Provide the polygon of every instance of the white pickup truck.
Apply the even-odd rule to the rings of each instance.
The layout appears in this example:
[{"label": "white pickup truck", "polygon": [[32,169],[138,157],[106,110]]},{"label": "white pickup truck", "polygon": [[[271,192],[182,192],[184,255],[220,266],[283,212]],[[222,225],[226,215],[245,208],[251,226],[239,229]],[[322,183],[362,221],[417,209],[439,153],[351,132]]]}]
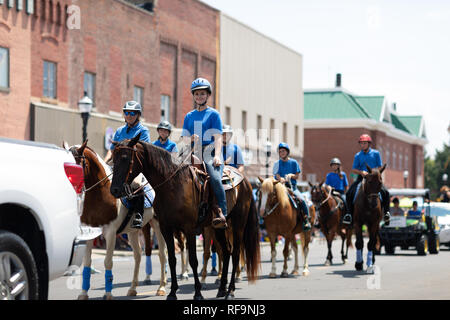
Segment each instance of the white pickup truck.
[{"label": "white pickup truck", "polygon": [[76,164],[71,153],[55,145],[10,139],[0,137],[0,300],[35,299],[48,299],[49,281],[61,276],[71,265],[81,266],[85,248],[85,240],[80,239],[80,217],[84,194],[84,180],[82,167]]}]

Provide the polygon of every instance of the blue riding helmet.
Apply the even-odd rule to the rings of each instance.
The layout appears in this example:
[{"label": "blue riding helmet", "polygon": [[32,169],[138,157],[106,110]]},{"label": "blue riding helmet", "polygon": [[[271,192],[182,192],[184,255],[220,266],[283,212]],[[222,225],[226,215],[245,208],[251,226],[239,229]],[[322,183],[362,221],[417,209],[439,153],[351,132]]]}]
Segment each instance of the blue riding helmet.
[{"label": "blue riding helmet", "polygon": [[212,91],[212,87],[209,81],[203,78],[198,78],[194,80],[191,85],[191,93],[192,93],[197,90],[204,89],[206,89],[211,95]]},{"label": "blue riding helmet", "polygon": [[278,146],[278,152],[280,148],[283,148],[287,150],[289,155],[290,151],[290,149],[288,144],[284,142],[281,142]]}]

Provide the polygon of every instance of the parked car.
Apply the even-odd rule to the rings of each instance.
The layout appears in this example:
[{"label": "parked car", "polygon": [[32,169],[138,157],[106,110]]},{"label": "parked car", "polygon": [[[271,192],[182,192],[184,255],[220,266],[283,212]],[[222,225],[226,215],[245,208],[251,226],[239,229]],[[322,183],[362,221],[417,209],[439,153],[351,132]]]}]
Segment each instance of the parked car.
[{"label": "parked car", "polygon": [[80,266],[84,255],[86,239],[79,239],[80,231],[80,217],[84,194],[84,179],[82,167],[76,164],[71,153],[54,145],[34,142],[0,138],[1,155],[0,160],[0,300],[39,299],[47,299],[49,281],[61,276],[72,265]]},{"label": "parked car", "polygon": [[380,227],[380,233],[381,245],[384,246],[386,254],[394,254],[396,246],[404,250],[414,247],[418,255],[438,254],[440,249],[440,241],[439,237],[440,229],[437,216],[432,213],[429,198],[429,189],[389,189],[390,197],[420,197],[423,199],[421,208],[422,214],[418,216],[408,216],[406,209],[404,216],[392,216],[388,227],[382,221]]},{"label": "parked car", "polygon": [[440,232],[439,236],[440,246],[444,245],[450,247],[450,203],[440,202],[430,202],[430,210],[432,215],[437,217],[438,225],[439,223]]}]

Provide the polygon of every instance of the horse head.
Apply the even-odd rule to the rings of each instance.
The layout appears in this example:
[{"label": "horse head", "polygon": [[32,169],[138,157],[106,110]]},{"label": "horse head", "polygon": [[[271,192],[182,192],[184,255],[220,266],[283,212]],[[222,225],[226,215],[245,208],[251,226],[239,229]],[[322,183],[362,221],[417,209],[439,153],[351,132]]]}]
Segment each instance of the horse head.
[{"label": "horse head", "polygon": [[369,165],[365,164],[368,171],[368,174],[364,176],[364,186],[363,190],[369,200],[370,207],[373,209],[378,205],[378,195],[381,190],[382,186],[382,173],[386,167],[386,163],[379,169],[372,169]]},{"label": "horse head", "polygon": [[[110,189],[111,194],[116,198],[122,197],[130,193],[130,186],[132,182],[143,169],[142,162],[138,156],[137,145],[140,138],[140,133],[132,139],[127,139],[120,142],[112,141],[114,148],[112,157],[113,161],[113,177]],[[136,158],[139,161],[135,161]]]},{"label": "horse head", "polygon": [[311,200],[316,208],[316,210],[319,209],[323,201],[327,196],[325,189],[323,185],[325,181],[322,181],[318,184],[313,184],[309,182],[307,183],[310,185],[311,191],[310,189]]},{"label": "horse head", "polygon": [[276,188],[277,184],[284,187],[283,184],[279,184],[279,181],[274,179],[275,178],[271,177],[264,180],[259,178],[261,182],[259,202],[258,207],[259,207],[260,215],[263,217],[265,217],[272,213],[279,200],[277,195]]}]

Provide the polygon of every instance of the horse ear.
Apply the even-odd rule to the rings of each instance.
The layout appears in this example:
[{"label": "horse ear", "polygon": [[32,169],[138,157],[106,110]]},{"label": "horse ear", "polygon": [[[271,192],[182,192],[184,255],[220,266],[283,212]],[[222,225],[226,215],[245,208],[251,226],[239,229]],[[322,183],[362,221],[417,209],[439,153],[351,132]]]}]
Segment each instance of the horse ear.
[{"label": "horse ear", "polygon": [[264,180],[259,176],[258,175],[258,179],[262,184]]},{"label": "horse ear", "polygon": [[65,150],[69,151],[69,146],[67,142],[65,141],[63,141],[62,146]]},{"label": "horse ear", "polygon": [[365,162],[366,168],[367,168],[369,173],[372,173],[372,168],[366,163]]},{"label": "horse ear", "polygon": [[87,140],[85,141],[84,141],[80,148],[78,150],[79,154],[81,155],[84,151],[87,145],[88,140]]},{"label": "horse ear", "polygon": [[274,178],[273,183],[274,186],[281,181],[278,180],[275,180]]},{"label": "horse ear", "polygon": [[131,139],[128,145],[128,146],[133,147],[135,145],[136,145],[140,138],[141,134],[141,132],[140,132],[132,139]]},{"label": "horse ear", "polygon": [[312,183],[308,181],[309,186],[312,188],[313,188],[313,184]]},{"label": "horse ear", "polygon": [[319,185],[319,188],[321,188],[324,183],[324,181],[322,180]]},{"label": "horse ear", "polygon": [[381,167],[380,172],[381,173],[386,169],[387,163],[386,163]]}]

